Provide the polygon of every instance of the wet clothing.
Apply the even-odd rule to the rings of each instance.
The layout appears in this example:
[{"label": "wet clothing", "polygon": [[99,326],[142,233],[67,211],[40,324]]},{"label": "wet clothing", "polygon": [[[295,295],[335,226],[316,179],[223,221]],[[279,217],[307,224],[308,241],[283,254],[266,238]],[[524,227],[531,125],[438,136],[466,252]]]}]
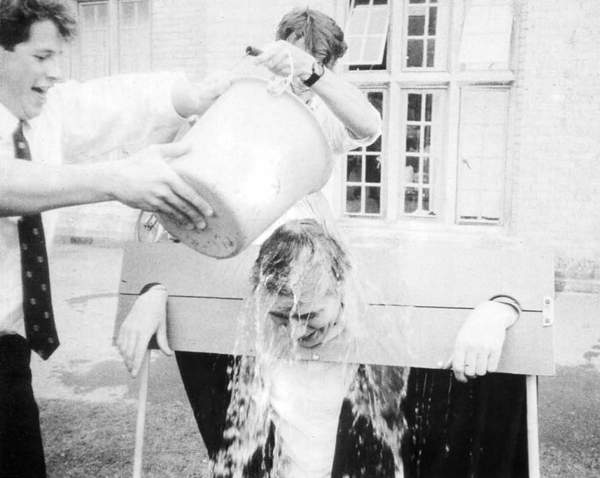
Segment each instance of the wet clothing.
[{"label": "wet clothing", "polygon": [[273,421],[278,435],[281,439],[283,455],[289,459],[285,472],[285,478],[329,478],[334,457],[336,437],[341,407],[355,372],[355,366],[350,364],[310,361],[281,361],[273,364],[272,368],[266,371],[266,379],[270,386],[269,394],[270,406],[273,412]]},{"label": "wet clothing", "polygon": [[219,452],[225,449],[226,445],[223,439],[223,433],[226,427],[227,408],[231,398],[231,392],[228,388],[230,378],[228,372],[234,364],[234,357],[230,355],[224,355],[208,353],[190,352],[182,352],[176,351],[175,356],[180,373],[196,422],[210,458],[214,460]]},{"label": "wet clothing", "polygon": [[[409,374],[407,394],[403,402],[403,409],[408,426],[404,436],[401,453],[405,478],[524,478],[528,477],[525,377],[511,374],[489,374],[464,384],[455,380],[451,371],[413,368]],[[337,447],[332,478],[340,478],[347,475],[351,478],[394,478],[394,471],[392,453],[373,433],[369,423],[361,419],[353,426],[354,418],[350,404],[346,402],[341,413]]]}]

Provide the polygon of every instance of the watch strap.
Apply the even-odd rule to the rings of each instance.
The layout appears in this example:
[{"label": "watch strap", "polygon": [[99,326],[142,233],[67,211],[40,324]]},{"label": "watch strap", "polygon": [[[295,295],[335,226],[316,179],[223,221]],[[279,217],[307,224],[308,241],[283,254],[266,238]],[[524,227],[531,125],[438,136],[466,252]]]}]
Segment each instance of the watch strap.
[{"label": "watch strap", "polygon": [[[310,87],[313,85],[323,76],[324,72],[324,66],[321,64],[319,64],[315,61],[312,66],[312,73],[307,79],[303,80],[304,85],[308,87]],[[318,72],[317,69],[318,65],[320,65],[320,70],[322,71]]]}]

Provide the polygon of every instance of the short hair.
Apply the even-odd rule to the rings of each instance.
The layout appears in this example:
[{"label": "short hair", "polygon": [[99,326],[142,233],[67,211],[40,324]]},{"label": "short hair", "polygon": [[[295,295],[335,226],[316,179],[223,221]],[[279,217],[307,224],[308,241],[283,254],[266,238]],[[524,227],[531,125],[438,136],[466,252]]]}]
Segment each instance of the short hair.
[{"label": "short hair", "polygon": [[284,16],[277,27],[276,38],[283,40],[304,38],[306,50],[314,56],[317,60],[330,67],[340,58],[344,55],[347,49],[347,45],[344,39],[344,34],[342,30],[332,18],[319,11],[308,8],[303,9],[295,9],[285,15]]},{"label": "short hair", "polygon": [[351,266],[346,252],[335,238],[330,234],[314,219],[291,220],[276,229],[262,245],[252,271],[252,284],[255,290],[260,286],[265,288],[267,292],[281,294],[291,293],[291,275],[294,267],[300,260],[309,267],[320,268],[328,277],[334,285],[342,285]]},{"label": "short hair", "polygon": [[29,39],[31,26],[37,22],[48,20],[54,23],[63,39],[68,40],[74,36],[76,23],[65,2],[58,0],[0,0],[0,44],[4,49],[12,51],[17,44],[25,42]]}]

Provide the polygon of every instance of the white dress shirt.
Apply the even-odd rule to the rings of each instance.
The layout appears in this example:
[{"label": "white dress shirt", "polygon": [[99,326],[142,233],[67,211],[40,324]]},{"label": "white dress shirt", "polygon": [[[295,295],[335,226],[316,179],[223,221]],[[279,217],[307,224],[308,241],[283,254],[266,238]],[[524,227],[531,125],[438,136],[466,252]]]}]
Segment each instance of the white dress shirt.
[{"label": "white dress shirt", "polygon": [[[171,98],[172,86],[178,75],[167,73],[115,76],[82,83],[72,81],[60,84],[51,89],[41,114],[26,124],[25,135],[29,144],[33,161],[54,164],[70,161],[81,161],[93,158],[121,147],[162,142],[171,139],[184,120],[174,110]],[[19,217],[0,217],[0,334],[17,333],[24,335],[20,255],[17,222]],[[5,166],[7,161],[16,161],[14,154],[13,135],[19,121],[6,107],[0,103],[0,181],[6,181]],[[42,213],[47,246],[52,244],[56,222],[56,210]]]}]

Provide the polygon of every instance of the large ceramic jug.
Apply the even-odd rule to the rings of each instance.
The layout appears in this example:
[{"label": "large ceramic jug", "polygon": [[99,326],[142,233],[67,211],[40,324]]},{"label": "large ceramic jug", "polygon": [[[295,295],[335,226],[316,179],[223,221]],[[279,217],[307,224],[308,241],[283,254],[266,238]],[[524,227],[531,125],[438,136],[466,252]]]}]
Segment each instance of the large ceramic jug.
[{"label": "large ceramic jug", "polygon": [[215,211],[214,217],[208,217],[206,230],[187,231],[184,226],[163,215],[160,220],[168,232],[198,252],[217,258],[226,258],[239,253],[303,196],[322,188],[330,176],[332,164],[330,149],[317,121],[307,107],[289,91],[274,95],[268,88],[268,81],[257,78],[242,78],[234,81],[231,87],[215,102],[182,139],[192,143],[192,151],[174,161],[178,171],[209,203]]}]

